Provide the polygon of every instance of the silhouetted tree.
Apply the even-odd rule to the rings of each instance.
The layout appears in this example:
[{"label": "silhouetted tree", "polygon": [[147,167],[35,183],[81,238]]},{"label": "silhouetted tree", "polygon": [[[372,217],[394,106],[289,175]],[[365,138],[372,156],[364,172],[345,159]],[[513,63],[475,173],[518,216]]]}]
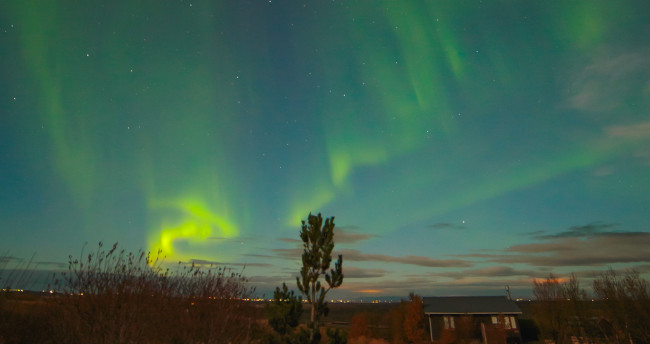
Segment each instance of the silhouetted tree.
[{"label": "silhouetted tree", "polygon": [[[309,342],[317,344],[320,340],[320,331],[321,317],[327,316],[328,312],[327,302],[325,300],[325,296],[331,289],[340,287],[343,281],[342,262],[342,256],[339,255],[334,267],[330,270],[334,245],[334,217],[326,219],[324,224],[320,212],[316,217],[310,213],[307,222],[303,221],[300,236],[303,243],[302,266],[300,277],[296,277],[298,287],[311,307],[310,321],[308,325],[310,332]],[[321,275],[325,275],[326,286],[322,285],[319,279]]]}]

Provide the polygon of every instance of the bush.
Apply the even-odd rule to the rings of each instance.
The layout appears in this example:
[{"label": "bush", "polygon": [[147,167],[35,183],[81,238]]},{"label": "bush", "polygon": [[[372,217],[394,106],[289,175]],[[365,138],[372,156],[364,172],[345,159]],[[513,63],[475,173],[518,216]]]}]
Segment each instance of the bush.
[{"label": "bush", "polygon": [[160,253],[154,258],[142,251],[133,253],[117,250],[117,243],[106,252],[100,242],[96,251],[80,259],[69,258],[68,269],[55,284],[60,295],[54,299],[59,315],[56,320],[55,342],[72,343],[224,343],[234,342],[243,343],[250,341],[256,324],[251,303],[246,300],[254,291],[246,286],[246,278],[223,267],[200,268],[194,265],[189,266],[179,263],[177,271],[164,268]]},{"label": "bush", "polygon": [[370,332],[368,326],[368,318],[369,316],[367,312],[362,312],[356,314],[352,316],[350,323],[349,338],[354,339],[361,337],[366,338],[370,336]]}]

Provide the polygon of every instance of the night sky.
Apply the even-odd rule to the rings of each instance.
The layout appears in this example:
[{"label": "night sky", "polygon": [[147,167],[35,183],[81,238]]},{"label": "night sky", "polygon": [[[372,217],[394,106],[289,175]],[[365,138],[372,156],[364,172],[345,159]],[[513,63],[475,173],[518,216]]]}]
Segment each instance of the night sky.
[{"label": "night sky", "polygon": [[293,287],[300,265],[299,228],[310,212],[336,217],[336,251],[343,254],[345,281],[333,297],[391,295],[502,295],[506,283],[516,296],[531,296],[532,279],[575,272],[587,285],[599,270],[637,268],[647,279],[650,264],[650,1],[306,1],[6,1],[0,2],[0,255],[16,264],[36,253],[34,266],[42,270],[66,268],[67,256],[94,249],[98,240],[130,249],[162,250],[169,262],[225,264],[249,277],[264,292],[285,281]]}]

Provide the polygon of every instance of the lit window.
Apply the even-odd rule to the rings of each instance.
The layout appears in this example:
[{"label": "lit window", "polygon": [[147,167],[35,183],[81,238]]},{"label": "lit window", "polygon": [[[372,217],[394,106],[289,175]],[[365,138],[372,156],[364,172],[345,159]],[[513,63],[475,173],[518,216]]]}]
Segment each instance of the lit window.
[{"label": "lit window", "polygon": [[492,324],[494,324],[494,325],[498,324],[498,317],[496,316],[492,316],[491,319],[492,320]]},{"label": "lit window", "polygon": [[516,318],[513,316],[509,317],[511,318],[511,325],[512,329],[516,329],[517,327],[516,322]]},{"label": "lit window", "polygon": [[443,316],[444,328],[447,329],[454,329],[455,327],[454,318],[449,316]]},{"label": "lit window", "polygon": [[510,318],[509,316],[505,316],[504,319],[504,326],[506,329],[510,329],[511,327],[510,322]]}]

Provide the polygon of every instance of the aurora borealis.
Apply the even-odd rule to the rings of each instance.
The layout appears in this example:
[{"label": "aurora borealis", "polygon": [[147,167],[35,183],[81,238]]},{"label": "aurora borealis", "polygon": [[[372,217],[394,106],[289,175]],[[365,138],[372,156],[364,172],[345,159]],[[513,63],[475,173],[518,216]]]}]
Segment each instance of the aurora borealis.
[{"label": "aurora borealis", "polygon": [[584,277],[609,268],[636,268],[645,275],[650,272],[650,38],[650,5],[645,1],[547,1],[543,2],[477,1],[165,1],[9,1],[0,3],[0,251],[10,259],[28,258],[34,251],[40,268],[57,268],[86,243],[117,242],[129,249],[162,250],[170,261],[226,264],[240,270],[263,290],[294,280],[299,268],[298,236],[300,223],[310,211],[337,218],[336,250],[343,254],[345,279],[339,295],[406,295],[499,294],[508,283],[516,294],[529,295],[533,278],[572,272]]}]

